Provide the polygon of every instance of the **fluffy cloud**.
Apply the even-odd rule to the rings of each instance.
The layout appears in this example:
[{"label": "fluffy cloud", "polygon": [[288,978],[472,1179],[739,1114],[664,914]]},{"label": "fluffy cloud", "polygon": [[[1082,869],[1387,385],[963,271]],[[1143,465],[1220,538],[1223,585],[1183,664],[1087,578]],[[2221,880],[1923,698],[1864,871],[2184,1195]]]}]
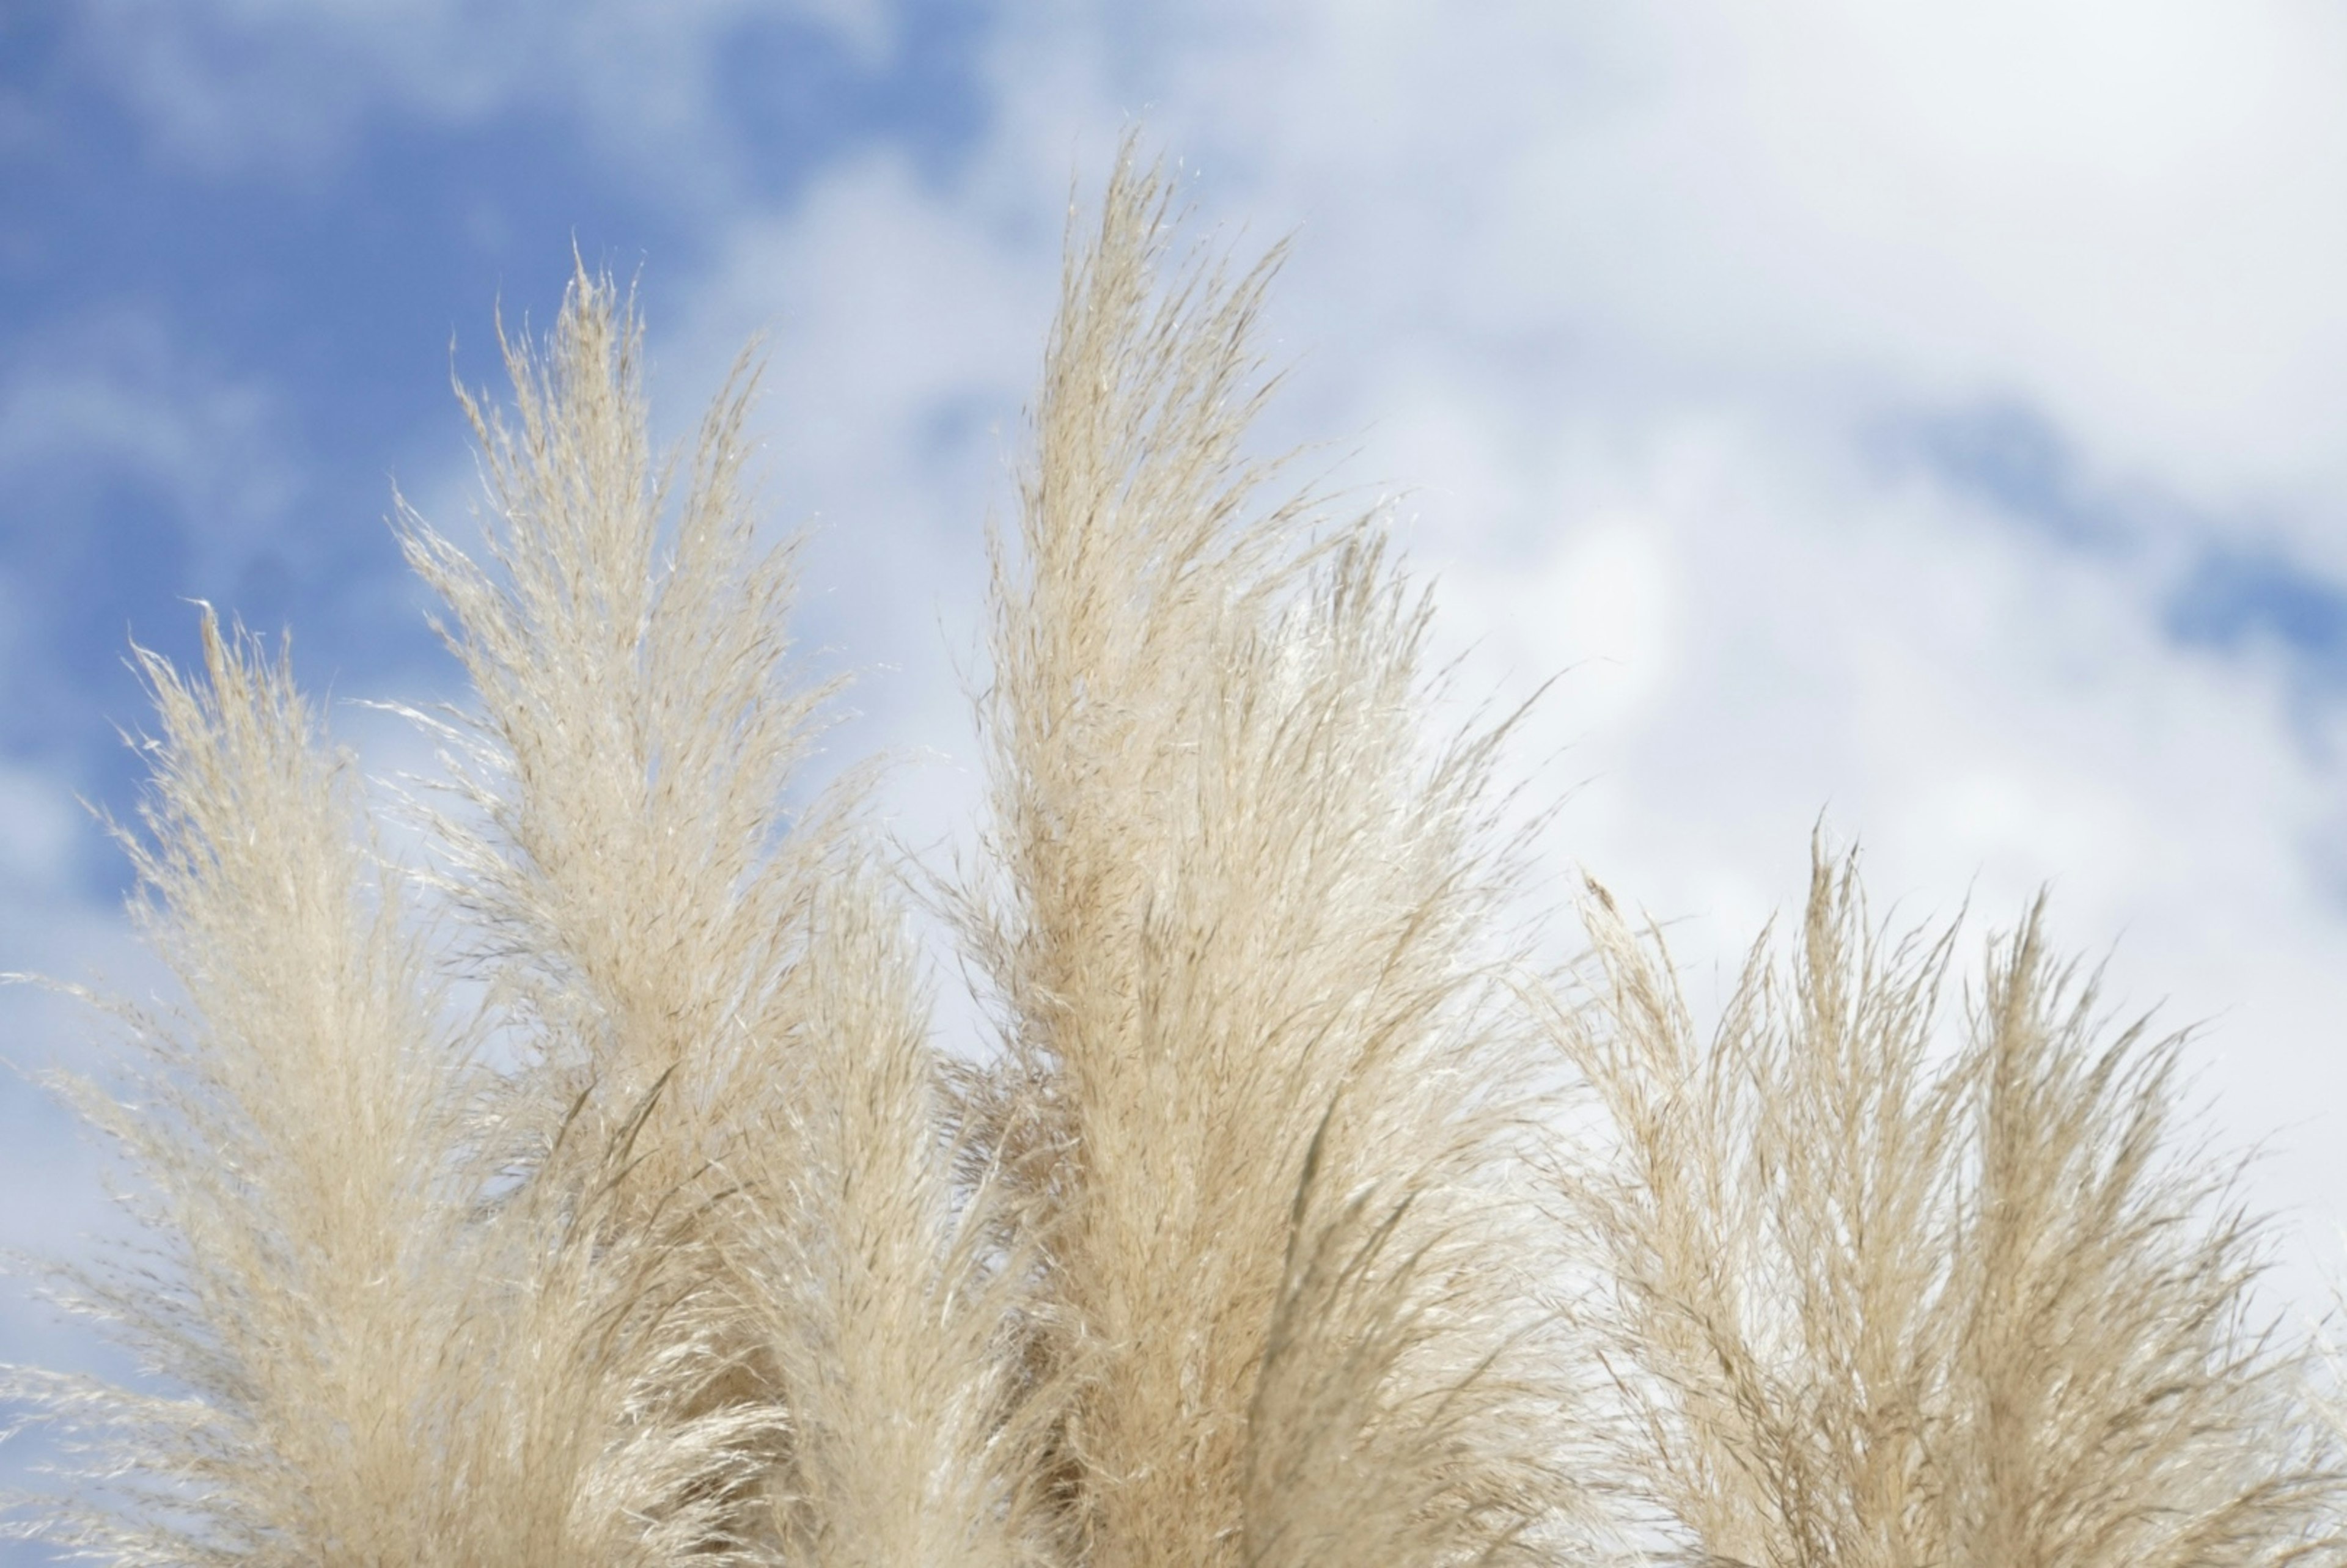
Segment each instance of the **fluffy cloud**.
[{"label": "fluffy cloud", "polygon": [[[2333,197],[2347,173],[2347,27],[2313,3],[2056,3],[1435,6],[1353,1],[1003,8],[978,44],[988,114],[946,179],[885,150],[835,162],[781,202],[747,195],[738,171],[764,155],[710,107],[725,41],[774,8],[718,0],[674,7],[389,0],[330,9],[245,0],[169,7],[110,0],[87,10],[126,93],[186,156],[223,167],[307,167],[380,117],[457,124],[533,105],[574,113],[628,179],[656,175],[693,193],[695,267],[652,332],[664,416],[680,429],[747,331],[770,327],[769,495],[779,525],[811,521],[809,641],[876,674],[843,755],[874,741],[945,750],[899,787],[914,838],[945,834],[975,795],[956,658],[975,636],[981,518],[999,506],[1049,302],[1068,180],[1092,181],[1129,113],[1194,170],[1202,215],[1260,240],[1296,231],[1268,346],[1296,367],[1266,439],[1334,440],[1339,483],[1401,487],[1406,543],[1440,581],[1448,638],[1468,656],[1463,686],[1512,701],[1562,669],[1522,750],[1566,804],[1552,835],[1560,875],[1576,859],[1667,920],[1694,968],[1729,968],[1768,913],[1796,895],[1813,820],[1865,839],[1881,894],[1918,918],[1965,898],[1991,923],[2050,881],[2059,931],[2090,955],[2113,947],[2113,998],[2215,1021],[2204,1060],[2235,1138],[2282,1130],[2260,1194],[2320,1214],[2347,1206],[2347,1068],[2329,1032],[2347,1007],[2347,886],[2333,641],[2320,613],[2347,577],[2347,477],[2331,434],[2347,421],[2347,221]],[[794,7],[785,19],[858,59],[900,51],[918,16],[899,7]]]},{"label": "fluffy cloud", "polygon": [[[2335,18],[2309,5],[1877,7],[1802,1],[1769,9],[1314,5],[1014,15],[993,58],[999,118],[962,187],[933,197],[921,246],[986,272],[1046,267],[1035,199],[1102,158],[1128,106],[1194,169],[1205,213],[1298,241],[1275,313],[1276,352],[1302,356],[1272,435],[1343,443],[1347,481],[1408,484],[1406,539],[1442,580],[1448,632],[1503,698],[1567,669],[1525,748],[1568,802],[1551,842],[1669,920],[1694,968],[1728,969],[1768,911],[1795,896],[1811,821],[1864,838],[1881,893],[1918,919],[1966,899],[1993,925],[2048,883],[2065,938],[2110,964],[2113,1004],[2214,1022],[2201,1058],[2233,1140],[2278,1132],[2259,1194],[2321,1219],[2347,1201],[2346,1069],[2329,1035],[2347,1002],[2334,698],[2309,669],[2338,656],[2292,602],[2330,603],[2347,561],[2347,477],[2331,446],[2347,407],[2337,276],[2347,238],[2328,198],[2347,168],[2347,117],[2332,92],[2347,43]],[[935,396],[933,363],[1007,364],[1013,349],[911,311],[861,372],[846,343],[785,349],[791,375],[847,374],[872,479],[916,451],[906,417]],[[2268,562],[2232,587],[2230,634],[2186,635],[2212,561]],[[925,499],[973,517],[986,490],[960,469]],[[813,207],[775,231],[818,235]]]},{"label": "fluffy cloud", "polygon": [[358,0],[324,7],[294,0],[97,0],[78,11],[75,44],[147,126],[163,157],[201,170],[328,178],[364,129],[385,125],[464,127],[518,113],[554,113],[578,130],[608,164],[658,181],[668,194],[718,201],[742,170],[723,119],[719,77],[746,28],[794,30],[803,51],[818,45],[853,67],[883,58],[897,41],[890,10],[857,0]]}]

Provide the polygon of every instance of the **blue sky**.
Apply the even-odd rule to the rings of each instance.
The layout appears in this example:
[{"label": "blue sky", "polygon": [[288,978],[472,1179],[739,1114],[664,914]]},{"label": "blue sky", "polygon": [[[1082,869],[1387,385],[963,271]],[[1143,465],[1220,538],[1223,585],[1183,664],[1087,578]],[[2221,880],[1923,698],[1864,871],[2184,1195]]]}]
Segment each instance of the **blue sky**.
[{"label": "blue sky", "polygon": [[[2258,1195],[2298,1217],[2288,1288],[2311,1302],[2338,1264],[2329,1229],[2347,1196],[2347,17],[2311,0],[1977,0],[1969,5],[1419,5],[1347,0],[1151,5],[568,0],[26,0],[0,15],[0,967],[151,985],[119,918],[122,865],[74,797],[121,813],[137,799],[127,639],[183,654],[200,597],[294,638],[299,670],[338,699],[456,697],[386,527],[394,484],[435,521],[460,528],[472,473],[448,375],[494,382],[494,321],[544,323],[577,251],[640,282],[661,423],[684,429],[749,334],[765,334],[767,498],[776,530],[809,528],[805,627],[812,661],[866,673],[837,751],[902,754],[894,807],[917,842],[966,832],[973,792],[962,682],[979,607],[983,518],[1004,505],[1071,184],[1091,190],[1133,119],[1186,169],[1201,227],[1244,249],[1294,236],[1267,346],[1295,369],[1266,442],[1324,441],[1337,482],[1392,499],[1403,544],[1433,578],[1464,687],[1506,702],[1564,669],[1524,748],[1535,792],[1566,795],[1549,848],[1671,921],[1696,969],[1728,968],[1769,911],[1796,896],[1811,822],[1864,840],[1881,901],[1918,917],[1971,903],[1991,926],[2048,881],[2070,945],[2109,959],[2113,999],[2209,1021],[2201,1079],[2229,1139],[2271,1138]],[[0,1236],[68,1254],[100,1216],[94,1168],[37,1095],[0,1089]],[[77,1059],[89,1030],[62,1003],[0,993],[12,1060]],[[423,748],[374,710],[338,702],[334,720],[373,768],[423,766]],[[0,1306],[0,1357],[88,1355],[15,1296]]]},{"label": "blue sky", "polygon": [[[128,799],[136,770],[112,732],[140,711],[123,658],[127,635],[171,652],[190,645],[190,597],[214,600],[269,630],[297,622],[306,658],[322,677],[362,682],[432,660],[385,527],[392,476],[443,458],[454,433],[450,363],[474,382],[494,374],[492,305],[544,319],[574,245],[591,262],[640,276],[653,315],[708,261],[714,203],[786,210],[821,169],[878,142],[903,150],[927,178],[948,179],[987,113],[970,50],[986,20],[973,6],[907,6],[893,46],[875,58],[820,22],[745,9],[710,37],[702,136],[739,160],[717,194],[603,155],[598,142],[629,131],[592,122],[602,106],[547,90],[429,115],[354,81],[349,100],[313,105],[316,126],[239,128],[245,99],[301,92],[300,77],[348,68],[331,41],[194,11],[164,24],[169,41],[131,44],[160,8],[36,6],[5,35],[8,185],[0,335],[17,431],[5,444],[0,557],[15,613],[1,744],[109,804]],[[221,104],[174,112],[162,73],[185,73]],[[104,856],[89,874],[112,884]]]}]

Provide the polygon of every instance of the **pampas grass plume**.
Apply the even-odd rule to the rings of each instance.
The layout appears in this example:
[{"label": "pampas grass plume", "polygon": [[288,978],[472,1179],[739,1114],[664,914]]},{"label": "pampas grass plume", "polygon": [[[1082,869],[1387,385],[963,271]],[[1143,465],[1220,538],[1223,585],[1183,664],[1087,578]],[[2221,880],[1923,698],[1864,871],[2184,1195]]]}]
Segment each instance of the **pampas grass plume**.
[{"label": "pampas grass plume", "polygon": [[[876,823],[866,767],[818,792],[805,778],[831,693],[791,657],[792,548],[764,540],[747,477],[748,360],[679,453],[651,446],[633,302],[581,266],[545,342],[501,334],[511,400],[459,391],[485,479],[476,550],[401,506],[400,537],[472,697],[414,717],[440,744],[445,776],[402,797],[417,848],[399,862],[284,656],[203,611],[200,670],[137,655],[157,711],[145,804],[118,836],[138,876],[132,917],[178,988],[154,1008],[92,996],[119,1029],[109,1069],[58,1087],[119,1157],[143,1238],[59,1287],[138,1358],[138,1387],[14,1368],[5,1391],[63,1434],[67,1489],[19,1502],[18,1531],[110,1563],[454,1568],[1405,1568],[1694,1562],[1730,1568],[2178,1568],[2340,1561],[2340,1449],[2311,1401],[2302,1355],[2254,1310],[2262,1238],[2233,1181],[2177,1134],[2178,1041],[2105,1024],[2090,981],[2050,958],[2040,910],[1993,948],[1950,1032],[1952,934],[1897,938],[1869,923],[1852,863],[1821,856],[1787,957],[1764,942],[1716,1032],[1698,1031],[1662,942],[1593,887],[1583,970],[1545,978],[1525,921],[1529,839],[1498,776],[1511,722],[1444,732],[1430,616],[1376,513],[1337,518],[1245,442],[1271,382],[1252,344],[1278,255],[1245,268],[1174,248],[1174,193],[1126,143],[1097,219],[1071,234],[1012,526],[991,540],[988,681],[977,702],[990,787],[976,855],[949,876],[910,866]],[[984,987],[999,1037],[945,1050],[933,1039],[924,898]]]}]

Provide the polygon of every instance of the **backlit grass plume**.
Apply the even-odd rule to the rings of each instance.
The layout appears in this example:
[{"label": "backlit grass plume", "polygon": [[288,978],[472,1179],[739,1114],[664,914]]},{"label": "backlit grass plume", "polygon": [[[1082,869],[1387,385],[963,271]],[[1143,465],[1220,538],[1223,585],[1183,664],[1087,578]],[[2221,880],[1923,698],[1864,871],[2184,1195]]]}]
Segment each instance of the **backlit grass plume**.
[{"label": "backlit grass plume", "polygon": [[66,1515],[61,1535],[131,1563],[293,1561],[334,1541],[416,1541],[441,1481],[425,1452],[439,1401],[470,1392],[417,1385],[448,1327],[447,1248],[455,1242],[459,1057],[438,1022],[422,950],[405,925],[401,884],[372,864],[348,759],[327,751],[288,670],[204,614],[204,679],[189,681],[154,655],[140,655],[161,730],[143,745],[154,773],[140,832],[118,831],[138,876],[136,925],[183,989],[184,1004],[165,1013],[116,1007],[136,1056],[120,1098],[87,1082],[70,1085],[71,1099],[149,1180],[139,1204],[159,1249],[80,1281],[72,1296],[179,1387],[144,1397],[72,1379],[29,1379],[24,1388],[97,1444],[91,1469],[121,1480]]},{"label": "backlit grass plume", "polygon": [[[503,339],[510,405],[464,394],[487,489],[475,551],[403,508],[401,536],[472,695],[426,714],[446,775],[405,797],[414,865],[384,851],[358,777],[276,656],[204,613],[200,671],[138,655],[159,714],[131,855],[136,922],[178,987],[168,1006],[107,1002],[123,1038],[108,1069],[63,1091],[118,1154],[142,1241],[62,1286],[138,1358],[138,1386],[15,1369],[5,1390],[62,1436],[62,1489],[19,1503],[19,1531],[110,1563],[406,1568],[1418,1568],[1698,1562],[1722,1568],[2159,1568],[2340,1561],[2337,1446],[2309,1422],[2299,1354],[2250,1316],[2260,1233],[2173,1130],[2175,1042],[2100,1028],[2089,988],[2048,958],[2037,915],[1993,954],[1960,1040],[1940,1031],[1950,940],[1893,943],[1868,926],[1848,866],[1820,866],[1791,961],[1758,957],[1717,1038],[1698,1039],[1661,946],[1593,896],[1591,984],[1571,996],[1542,981],[1500,760],[1509,726],[1440,728],[1430,616],[1374,516],[1331,522],[1245,445],[1268,384],[1251,342],[1275,266],[1173,260],[1171,193],[1126,148],[1093,227],[1073,230],[1012,527],[992,544],[989,682],[977,704],[990,788],[974,856],[954,876],[903,863],[865,808],[870,768],[805,781],[827,694],[790,657],[791,548],[766,542],[746,484],[747,361],[678,455],[652,447],[631,302],[581,268],[546,340]],[[937,887],[999,1038],[939,1043],[908,886]]]},{"label": "backlit grass plume", "polygon": [[[651,456],[636,375],[641,330],[606,282],[580,274],[544,359],[508,344],[518,421],[466,405],[484,449],[492,498],[487,569],[411,518],[409,556],[450,607],[446,634],[476,682],[480,712],[446,724],[465,807],[432,820],[454,866],[446,880],[494,998],[531,1044],[499,1107],[518,1128],[542,1126],[558,1110],[629,1144],[598,1234],[670,1225],[670,1251],[699,1259],[707,1279],[685,1307],[714,1315],[717,1337],[679,1367],[702,1379],[688,1407],[695,1417],[767,1441],[757,1461],[729,1454],[726,1524],[705,1543],[829,1563],[899,1561],[920,1542],[952,1540],[954,1557],[1020,1537],[1018,1471],[999,1424],[1011,1401],[996,1351],[1011,1302],[974,1235],[987,1208],[957,1209],[938,1123],[926,1007],[887,900],[848,831],[855,778],[795,818],[786,799],[820,702],[786,665],[789,554],[759,548],[742,484],[746,374],[710,410],[682,484]],[[912,1500],[927,1500],[919,1535],[882,1523]]]},{"label": "backlit grass plume", "polygon": [[1604,1110],[1614,1158],[1570,1195],[1602,1259],[1609,1366],[1628,1399],[1623,1470],[1673,1536],[1710,1560],[1778,1568],[1842,1563],[2132,1565],[2331,1561],[2337,1551],[2337,1472],[2299,1387],[2303,1358],[2275,1344],[2252,1312],[2260,1234],[2235,1205],[2230,1167],[2208,1165],[2174,1131],[2177,1039],[2103,1025],[2093,986],[2048,957],[2040,907],[1994,948],[1968,1003],[1969,1033],[1950,1042],[1939,1028],[1954,935],[1893,941],[1868,925],[1850,862],[1819,861],[1789,959],[1758,950],[1715,1038],[1697,1039],[1658,940],[1639,936],[1601,890],[1586,910],[1602,978],[1586,1009],[1560,1018],[1562,1036]]},{"label": "backlit grass plume", "polygon": [[[1419,656],[1428,611],[1387,559],[1374,522],[1318,535],[1304,501],[1259,501],[1269,470],[1243,455],[1242,435],[1263,390],[1249,336],[1272,263],[1232,278],[1205,261],[1163,282],[1166,194],[1128,164],[1110,188],[1097,240],[1071,258],[1048,356],[1015,546],[997,547],[994,683],[988,700],[1001,900],[979,938],[1012,1018],[1010,1082],[1024,1113],[1011,1170],[1033,1184],[1051,1292],[1080,1387],[1065,1433],[1070,1492],[1089,1560],[1102,1564],[1318,1562],[1358,1543],[1371,1503],[1416,1529],[1440,1519],[1409,1561],[1484,1557],[1558,1501],[1541,1460],[1552,1441],[1517,1409],[1509,1313],[1498,1268],[1514,1258],[1508,1194],[1446,1202],[1447,1189],[1501,1155],[1529,1055],[1495,979],[1506,953],[1490,922],[1507,885],[1492,847],[1491,734],[1430,744]],[[1465,1440],[1409,1465],[1386,1427],[1427,1418],[1438,1399]],[[1327,1231],[1365,1201],[1374,1218]]]},{"label": "backlit grass plume", "polygon": [[93,1486],[50,1518],[47,1535],[132,1563],[552,1563],[659,1561],[642,1521],[689,1519],[712,1428],[674,1419],[693,1374],[679,1360],[707,1337],[690,1311],[663,1312],[693,1294],[655,1225],[607,1245],[581,1235],[621,1152],[577,1146],[548,1163],[580,1173],[567,1194],[530,1188],[487,1211],[466,1108],[474,1061],[446,1023],[400,876],[373,856],[347,758],[327,750],[287,668],[205,616],[202,682],[141,655],[160,720],[143,834],[122,833],[139,876],[137,923],[183,988],[182,1005],[160,1014],[118,1007],[135,1052],[118,1092],[75,1081],[67,1092],[142,1180],[132,1203],[156,1244],[68,1286],[68,1301],[108,1327],[168,1388],[152,1393],[19,1372],[15,1388],[77,1437]]},{"label": "backlit grass plume", "polygon": [[765,1062],[794,1018],[793,979],[806,901],[825,879],[815,865],[839,847],[828,823],[789,833],[785,793],[809,745],[823,692],[801,686],[786,661],[790,551],[759,548],[743,489],[743,419],[753,380],[744,365],[710,409],[687,464],[654,454],[638,378],[641,330],[610,282],[580,272],[543,355],[523,341],[504,343],[516,404],[512,418],[459,393],[481,446],[489,505],[481,517],[486,560],[478,563],[410,511],[402,532],[409,560],[447,607],[441,630],[472,681],[477,705],[442,723],[460,808],[431,821],[474,954],[530,1029],[547,1108],[589,1081],[616,1115],[663,1085],[638,1146],[654,1187],[677,1179],[719,1153],[730,1102],[777,1091]]}]

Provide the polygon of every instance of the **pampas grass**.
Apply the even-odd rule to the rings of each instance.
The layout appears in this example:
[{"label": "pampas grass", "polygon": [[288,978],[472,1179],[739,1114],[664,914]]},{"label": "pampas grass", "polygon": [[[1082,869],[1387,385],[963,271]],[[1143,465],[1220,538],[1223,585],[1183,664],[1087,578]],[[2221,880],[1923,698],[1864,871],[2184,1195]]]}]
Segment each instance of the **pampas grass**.
[{"label": "pampas grass", "polygon": [[[2049,958],[2036,912],[1993,954],[1954,1045],[1939,1028],[1953,938],[1891,941],[1866,922],[1850,868],[1822,863],[1789,965],[1759,955],[1716,1039],[1698,1039],[1661,945],[1593,895],[1590,968],[1565,986],[1537,973],[1500,761],[1509,725],[1438,732],[1426,594],[1411,586],[1376,517],[1336,518],[1244,445],[1269,384],[1250,343],[1274,269],[1174,253],[1172,193],[1127,148],[1093,228],[1071,244],[1012,528],[992,542],[990,667],[978,702],[991,787],[977,858],[946,876],[906,866],[867,820],[868,769],[815,794],[801,782],[830,694],[790,658],[791,553],[762,544],[745,479],[746,361],[682,455],[651,446],[632,304],[582,268],[547,342],[505,341],[510,405],[460,392],[486,480],[477,554],[402,507],[402,538],[474,696],[416,719],[441,743],[444,777],[405,799],[418,861],[385,855],[356,779],[276,654],[205,615],[200,672],[140,654],[159,715],[132,856],[138,926],[179,982],[171,1008],[105,1001],[123,1033],[113,1071],[60,1089],[119,1153],[147,1242],[62,1287],[139,1358],[139,1389],[17,1369],[7,1389],[67,1440],[67,1490],[19,1503],[21,1530],[115,1563],[1281,1568],[1699,1560],[1725,1565],[2277,1563],[2339,1558],[2337,1452],[2308,1420],[2300,1357],[2250,1312],[2261,1233],[2172,1128],[2177,1043],[2101,1027],[2089,987]],[[907,887],[928,886],[987,991],[999,1039],[941,1050]]]},{"label": "pampas grass", "polygon": [[1854,863],[1820,856],[1788,958],[1761,943],[1713,1039],[1697,1038],[1658,938],[1634,928],[1607,893],[1594,888],[1586,912],[1598,975],[1589,1006],[1556,1015],[1559,1037],[1602,1106],[1612,1153],[1565,1195],[1602,1265],[1602,1337],[1627,1408],[1616,1471],[1676,1542],[1710,1560],[1772,1567],[1846,1563],[2077,1565],[2331,1561],[2338,1552],[2338,1455],[2310,1418],[2303,1353],[2279,1343],[2253,1309],[2260,1231],[2239,1207],[2232,1170],[2178,1138],[2174,1077],[2182,1040],[2104,1022],[2092,980],[2048,956],[2041,903],[1990,950],[1953,1042],[1939,1030],[1956,935],[1891,937],[1868,922]]},{"label": "pampas grass", "polygon": [[140,834],[118,829],[139,879],[134,923],[184,990],[184,1006],[166,1014],[114,1006],[137,1056],[130,1094],[69,1081],[65,1093],[150,1180],[138,1208],[157,1246],[73,1284],[71,1297],[179,1386],[170,1395],[138,1396],[74,1379],[22,1377],[19,1392],[66,1416],[92,1449],[90,1470],[120,1478],[61,1517],[57,1534],[127,1563],[297,1560],[335,1540],[381,1541],[426,1530],[437,1477],[423,1450],[436,1405],[469,1391],[419,1386],[414,1369],[430,1366],[451,1280],[435,1277],[453,1238],[449,1194],[460,1061],[437,1028],[422,952],[404,924],[400,888],[371,866],[347,758],[326,752],[289,671],[204,614],[204,681],[190,682],[152,654],[140,656],[161,729],[144,747],[154,773]]},{"label": "pampas grass", "polygon": [[657,1224],[603,1245],[589,1235],[627,1141],[559,1137],[545,1167],[576,1173],[564,1194],[534,1184],[479,1216],[482,1175],[466,1106],[475,1070],[465,1035],[451,1033],[397,875],[372,856],[347,758],[325,750],[287,668],[205,616],[203,684],[142,654],[160,723],[142,835],[121,833],[139,877],[137,924],[181,983],[185,1004],[160,1015],[117,1005],[135,1053],[125,1093],[71,1080],[60,1087],[144,1181],[132,1204],[156,1245],[67,1285],[67,1303],[108,1327],[171,1391],[153,1394],[19,1372],[13,1390],[77,1436],[91,1486],[46,1522],[49,1537],[127,1563],[509,1563],[647,1562],[641,1518],[705,1534],[689,1493],[723,1449],[712,1423],[675,1419],[708,1330],[690,1307],[695,1282]]},{"label": "pampas grass", "polygon": [[[1203,258],[1161,286],[1168,197],[1153,177],[1128,169],[1110,189],[1096,241],[1071,261],[1049,354],[1016,548],[997,542],[994,683],[987,698],[1002,898],[971,923],[1013,1022],[1008,1045],[1021,1158],[1065,1341],[1051,1348],[1080,1382],[1065,1432],[1071,1500],[1087,1560],[1102,1564],[1316,1561],[1360,1525],[1358,1451],[1322,1454],[1340,1377],[1349,1420],[1381,1426],[1399,1378],[1443,1378],[1455,1423],[1476,1435],[1434,1470],[1384,1472],[1385,1501],[1419,1495],[1451,1526],[1429,1537],[1430,1560],[1477,1557],[1555,1500],[1525,1484],[1544,1448],[1494,1375],[1465,1375],[1507,1347],[1509,1314],[1444,1309],[1466,1285],[1457,1252],[1508,1256],[1510,1203],[1447,1206],[1427,1193],[1501,1152],[1529,1055],[1504,1015],[1491,919],[1506,889],[1492,852],[1491,734],[1430,746],[1419,656],[1428,611],[1389,566],[1374,519],[1320,534],[1307,499],[1255,500],[1272,473],[1241,455],[1240,436],[1263,391],[1248,340],[1272,262],[1233,277]],[[1368,1313],[1290,1309],[1295,1293],[1368,1289],[1380,1297]],[[1391,1217],[1354,1224],[1363,1200]]]}]

